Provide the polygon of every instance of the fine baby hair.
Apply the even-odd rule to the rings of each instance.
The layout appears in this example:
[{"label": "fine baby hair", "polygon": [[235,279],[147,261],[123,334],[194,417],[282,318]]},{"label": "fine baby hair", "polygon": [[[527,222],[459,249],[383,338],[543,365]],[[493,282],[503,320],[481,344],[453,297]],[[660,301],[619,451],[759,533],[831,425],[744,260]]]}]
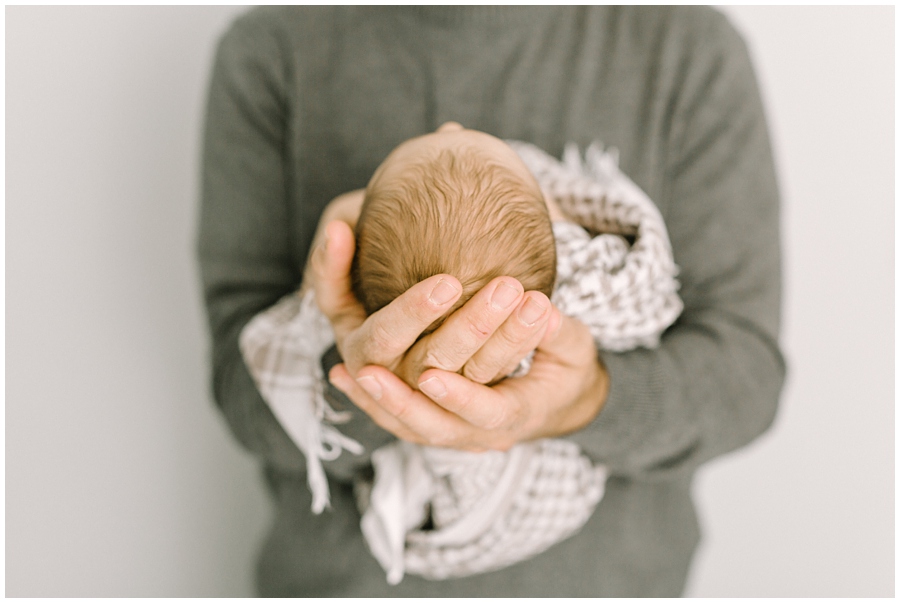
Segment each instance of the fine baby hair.
[{"label": "fine baby hair", "polygon": [[357,246],[352,268],[353,291],[369,314],[380,309],[417,282],[439,273],[453,274],[463,285],[463,294],[452,310],[460,306],[493,278],[504,274],[518,279],[526,290],[538,290],[550,297],[556,274],[556,252],[551,223],[541,191],[535,181],[523,178],[485,150],[470,145],[452,149],[444,148],[425,153],[407,161],[389,177],[378,171],[369,183],[355,233]]}]

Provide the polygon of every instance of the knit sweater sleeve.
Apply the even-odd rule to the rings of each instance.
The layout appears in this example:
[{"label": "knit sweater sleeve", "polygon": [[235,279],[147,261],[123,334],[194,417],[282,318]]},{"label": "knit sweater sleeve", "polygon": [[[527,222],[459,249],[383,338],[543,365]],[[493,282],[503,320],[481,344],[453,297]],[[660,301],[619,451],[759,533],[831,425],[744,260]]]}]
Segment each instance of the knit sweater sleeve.
[{"label": "knit sweater sleeve", "polygon": [[200,269],[212,341],[213,395],[234,434],[243,445],[270,463],[285,469],[303,469],[304,458],[282,429],[260,395],[237,348],[240,331],[251,318],[300,285],[300,272],[289,250],[285,170],[286,105],[283,98],[283,66],[275,40],[263,30],[256,31],[246,18],[237,21],[219,42],[210,82],[203,143],[202,188],[198,244]]},{"label": "knit sweater sleeve", "polygon": [[680,277],[684,313],[663,337],[658,349],[640,349],[623,353],[599,352],[610,376],[610,390],[603,410],[587,428],[569,437],[591,456],[608,465],[613,473],[647,478],[691,471],[704,461],[742,446],[763,432],[773,420],[786,369],[778,344],[780,304],[779,199],[763,108],[746,48],[738,35],[722,17],[713,20],[703,43],[703,52],[686,57],[678,94],[674,96],[667,166],[664,212]]},{"label": "knit sweater sleeve", "polygon": [[[197,248],[206,308],[212,339],[213,396],[237,440],[274,470],[303,472],[307,461],[262,398],[239,351],[239,335],[248,321],[300,286],[304,258],[298,258],[291,230],[291,172],[288,141],[291,103],[287,97],[289,72],[285,53],[271,24],[251,13],[235,21],[219,42],[209,87],[203,145],[202,191]],[[391,437],[359,416],[348,431],[370,451]],[[369,457],[345,454],[326,466],[333,476],[347,478]]]},{"label": "knit sweater sleeve", "polygon": [[[274,470],[305,472],[307,461],[264,401],[239,351],[239,336],[249,321],[300,286],[305,259],[298,256],[291,210],[296,201],[290,197],[295,173],[290,155],[291,108],[289,55],[270,16],[254,10],[235,21],[219,42],[209,87],[204,136],[201,206],[199,220],[198,255],[212,343],[213,395],[229,426],[240,443]],[[376,425],[326,381],[324,395],[331,405],[353,418],[340,430],[363,445],[365,453],[357,455],[345,453],[323,465],[332,478],[348,480],[368,464],[371,451],[395,438]],[[323,358],[326,371],[340,359],[332,345]]]}]

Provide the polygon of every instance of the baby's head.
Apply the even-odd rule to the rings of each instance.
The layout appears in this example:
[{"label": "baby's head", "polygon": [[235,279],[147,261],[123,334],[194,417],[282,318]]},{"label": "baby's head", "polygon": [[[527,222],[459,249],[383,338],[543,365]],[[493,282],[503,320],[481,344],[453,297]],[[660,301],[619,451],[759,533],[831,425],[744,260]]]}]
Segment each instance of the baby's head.
[{"label": "baby's head", "polygon": [[526,290],[538,290],[550,296],[555,279],[556,253],[550,218],[537,182],[515,152],[501,140],[484,133],[449,124],[434,133],[409,140],[397,147],[376,171],[368,186],[356,230],[357,247],[352,270],[354,292],[369,314],[380,309],[416,283],[438,273],[452,274],[463,284],[463,294],[453,309],[460,306],[492,279],[503,274],[518,279]]}]

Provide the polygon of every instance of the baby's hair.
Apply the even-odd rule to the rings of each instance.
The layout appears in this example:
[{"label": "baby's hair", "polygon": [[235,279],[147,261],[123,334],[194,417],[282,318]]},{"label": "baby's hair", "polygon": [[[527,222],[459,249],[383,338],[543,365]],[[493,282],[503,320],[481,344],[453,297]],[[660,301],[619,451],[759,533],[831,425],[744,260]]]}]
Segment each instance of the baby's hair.
[{"label": "baby's hair", "polygon": [[[463,293],[454,310],[495,277],[505,275],[518,279],[526,290],[538,290],[550,297],[556,276],[556,252],[550,219],[540,190],[534,181],[529,182],[478,149],[464,148],[455,152],[444,150],[412,160],[399,175],[387,179],[377,177],[370,183],[356,228],[356,249],[352,269],[353,291],[369,314],[379,310],[416,283],[435,274],[444,273],[456,276],[463,286]],[[439,326],[439,320],[428,331]]]}]

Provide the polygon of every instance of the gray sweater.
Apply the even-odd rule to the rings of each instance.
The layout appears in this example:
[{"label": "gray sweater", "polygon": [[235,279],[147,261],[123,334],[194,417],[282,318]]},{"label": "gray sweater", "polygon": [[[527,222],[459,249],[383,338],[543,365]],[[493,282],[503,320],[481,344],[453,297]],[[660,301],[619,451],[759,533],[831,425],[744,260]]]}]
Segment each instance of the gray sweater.
[{"label": "gray sweater", "polygon": [[[260,595],[298,596],[673,596],[681,593],[699,533],[690,493],[692,475],[700,463],[749,443],[772,422],[786,369],[778,346],[780,274],[778,195],[763,110],[744,43],[721,15],[708,8],[608,7],[510,8],[474,7],[380,8],[278,7],[255,9],[235,22],[220,43],[209,89],[198,250],[212,337],[213,395],[238,440],[262,460],[277,516],[260,555],[257,578]],[[666,221],[680,275],[685,311],[655,350],[600,354],[612,382],[608,401],[594,423],[569,437],[612,472],[604,499],[581,532],[535,558],[503,570],[469,578],[432,582],[411,575],[392,588],[363,543],[351,488],[352,477],[369,469],[368,457],[344,455],[329,465],[333,510],[312,515],[303,458],[260,397],[241,358],[236,341],[246,321],[297,287],[322,207],[338,194],[364,186],[380,161],[401,141],[428,132],[449,119],[502,138],[530,141],[557,157],[568,140],[584,146],[596,140],[619,149],[621,168],[657,203]],[[331,388],[331,403],[355,414],[341,430],[373,450],[392,439]],[[322,359],[326,368],[340,360],[333,350]]]}]

